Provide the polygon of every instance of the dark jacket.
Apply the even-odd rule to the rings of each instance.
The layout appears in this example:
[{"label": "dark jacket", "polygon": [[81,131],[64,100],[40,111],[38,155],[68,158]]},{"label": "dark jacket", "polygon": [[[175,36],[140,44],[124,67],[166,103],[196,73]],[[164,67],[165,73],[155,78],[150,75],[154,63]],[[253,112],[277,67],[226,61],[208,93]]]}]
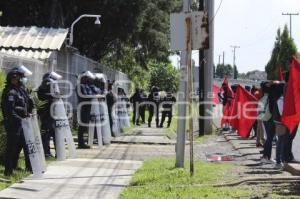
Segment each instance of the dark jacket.
[{"label": "dark jacket", "polygon": [[3,92],[2,97],[1,105],[2,107],[2,111],[4,119],[4,124],[9,127],[17,127],[15,128],[21,127],[21,121],[22,119],[28,117],[30,113],[31,114],[34,107],[34,102],[27,92],[22,88],[17,88],[10,86],[6,86],[6,87]]}]

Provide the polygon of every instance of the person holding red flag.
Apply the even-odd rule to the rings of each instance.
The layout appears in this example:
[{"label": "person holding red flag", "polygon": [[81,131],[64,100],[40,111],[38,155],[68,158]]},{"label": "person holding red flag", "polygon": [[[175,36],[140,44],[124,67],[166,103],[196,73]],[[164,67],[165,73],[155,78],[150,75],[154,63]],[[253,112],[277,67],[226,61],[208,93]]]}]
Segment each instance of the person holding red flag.
[{"label": "person holding red flag", "polygon": [[223,116],[221,120],[221,126],[225,132],[229,130],[229,124],[228,126],[229,121],[228,118],[230,117],[232,100],[233,100],[234,96],[234,94],[229,84],[227,77],[226,76],[223,82],[221,90],[222,88],[223,92],[221,93],[219,93],[219,97],[221,102],[222,102],[223,106]]},{"label": "person holding red flag", "polygon": [[236,94],[234,100],[232,104],[231,119],[229,120],[229,124],[235,129],[236,129],[238,134],[243,138],[249,138],[251,130],[257,118],[257,111],[258,101],[255,97],[245,90],[242,86],[238,85]]}]

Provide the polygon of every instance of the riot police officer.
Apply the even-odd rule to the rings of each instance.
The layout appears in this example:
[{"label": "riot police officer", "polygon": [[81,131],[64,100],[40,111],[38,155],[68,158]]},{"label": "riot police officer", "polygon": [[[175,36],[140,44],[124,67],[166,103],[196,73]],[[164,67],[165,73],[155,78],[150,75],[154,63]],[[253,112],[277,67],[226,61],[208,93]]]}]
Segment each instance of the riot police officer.
[{"label": "riot police officer", "polygon": [[108,110],[109,119],[111,131],[111,135],[114,136],[113,131],[113,110],[114,104],[115,104],[117,99],[115,93],[113,91],[113,87],[114,81],[108,81],[108,88],[106,96],[106,99]]},{"label": "riot police officer", "polygon": [[5,129],[7,134],[7,145],[5,157],[5,169],[4,174],[7,176],[11,175],[14,169],[17,169],[18,163],[19,155],[22,149],[23,149],[25,157],[26,170],[32,172],[32,170],[29,158],[29,151],[25,141],[22,125],[22,119],[28,117],[32,111],[34,107],[34,103],[27,92],[25,88],[28,76],[33,74],[24,66],[20,66],[14,68],[7,73],[6,84],[2,95],[2,99],[1,103],[4,120]]},{"label": "riot police officer", "polygon": [[[87,72],[82,73],[80,77],[80,83],[76,89],[77,93],[78,101],[79,105],[84,102],[90,102],[92,98],[93,92],[91,88],[91,86],[95,77],[90,71],[85,71]],[[86,104],[78,107],[81,107],[78,109],[80,118],[77,119],[81,122],[79,122],[78,135],[78,148],[85,149],[91,148],[89,146],[85,144],[84,137],[84,133],[87,133],[88,129],[87,127],[89,123],[90,120],[91,104]]]},{"label": "riot police officer", "polygon": [[130,103],[131,103],[133,107],[133,111],[132,120],[133,124],[139,125],[139,104],[141,100],[140,91],[140,89],[138,88],[136,88],[135,92],[130,98]]},{"label": "riot police officer", "polygon": [[173,106],[176,102],[176,98],[173,96],[171,92],[167,92],[167,94],[162,100],[162,116],[160,126],[162,128],[166,117],[168,117],[167,127],[169,128],[172,120],[172,112]]},{"label": "riot police officer", "polygon": [[56,81],[62,78],[62,76],[54,72],[47,72],[43,77],[43,78],[42,82],[37,91],[37,95],[39,100],[41,101],[41,105],[38,107],[38,111],[37,112],[40,118],[41,123],[42,139],[44,151],[46,157],[53,157],[53,156],[50,151],[50,141],[51,137],[52,137],[55,144],[55,121],[52,115],[51,114],[51,106],[55,101],[59,94],[59,91],[58,86]]},{"label": "riot police officer", "polygon": [[159,126],[159,107],[160,101],[159,90],[156,86],[152,87],[151,91],[148,97],[148,106],[149,114],[148,123],[148,127],[152,127],[151,126],[152,119],[153,117],[155,113],[155,120],[157,129]]}]

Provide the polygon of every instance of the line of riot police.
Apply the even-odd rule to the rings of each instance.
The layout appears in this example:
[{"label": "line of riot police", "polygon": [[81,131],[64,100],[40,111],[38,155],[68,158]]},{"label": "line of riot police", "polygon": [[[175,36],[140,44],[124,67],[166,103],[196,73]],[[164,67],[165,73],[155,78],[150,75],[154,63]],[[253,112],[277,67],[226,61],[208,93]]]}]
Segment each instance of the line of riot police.
[{"label": "line of riot police", "polygon": [[[148,110],[149,114],[147,124],[148,122],[148,127],[151,127],[153,117],[155,118],[155,122],[156,128],[162,128],[164,124],[166,117],[168,117],[167,126],[169,128],[171,124],[172,120],[173,112],[173,106],[176,102],[176,98],[173,96],[172,92],[167,91],[165,96],[164,97],[160,96],[160,92],[158,87],[153,86],[148,96],[145,94],[143,90],[137,89],[136,89],[135,93],[131,96],[130,101],[132,103],[133,109],[133,114],[132,121],[135,125],[139,126],[140,124],[140,120],[141,118],[143,124],[144,124],[146,120],[145,115],[146,110]],[[159,115],[161,109],[161,119],[159,122]]]},{"label": "line of riot police", "polygon": [[[2,94],[1,106],[3,114],[5,128],[7,135],[7,144],[5,156],[5,170],[4,174],[8,176],[12,174],[14,169],[18,169],[18,162],[20,153],[23,149],[27,170],[35,175],[39,176],[46,171],[46,166],[45,157],[56,156],[57,160],[65,160],[67,156],[75,159],[76,155],[75,145],[69,123],[69,119],[65,107],[67,103],[63,101],[59,86],[59,82],[62,78],[62,76],[54,72],[47,73],[43,76],[41,84],[36,91],[39,101],[36,105],[26,86],[29,77],[33,73],[24,66],[18,66],[9,71],[6,78],[6,84]],[[94,75],[89,70],[79,75],[76,91],[78,97],[77,118],[79,126],[78,129],[78,148],[85,149],[93,145],[95,136],[99,146],[110,144],[112,138],[120,135],[122,128],[129,127],[128,111],[127,107],[128,99],[123,89],[119,87],[117,95],[113,92],[113,82],[106,80],[105,75],[99,73]],[[50,140],[52,136],[55,148],[55,155],[52,155],[50,149]],[[83,136],[88,132],[88,140]],[[39,126],[37,117],[41,120]],[[106,82],[108,83],[106,90]]]}]

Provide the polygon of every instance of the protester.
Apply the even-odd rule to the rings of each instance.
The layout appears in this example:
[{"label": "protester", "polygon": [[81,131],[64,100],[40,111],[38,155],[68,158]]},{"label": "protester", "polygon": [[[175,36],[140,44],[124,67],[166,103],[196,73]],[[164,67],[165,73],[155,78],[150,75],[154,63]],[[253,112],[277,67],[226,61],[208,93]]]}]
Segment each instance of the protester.
[{"label": "protester", "polygon": [[[255,98],[259,100],[261,97],[261,95],[258,88],[254,85],[253,85],[250,92],[251,92],[251,93]],[[253,139],[257,137],[257,129],[258,127],[257,120],[256,120],[253,126],[254,135],[250,138]]]},{"label": "protester", "polygon": [[12,175],[14,169],[18,169],[18,164],[19,154],[23,148],[25,159],[25,165],[27,171],[32,172],[31,164],[29,158],[29,149],[26,144],[22,124],[22,119],[29,117],[29,114],[31,114],[34,107],[34,103],[25,88],[28,79],[26,78],[32,74],[25,66],[20,66],[14,68],[8,72],[6,79],[6,84],[2,96],[1,104],[4,120],[4,124],[7,135],[7,146],[5,154],[5,168],[4,175],[8,176]]},{"label": "protester", "polygon": [[219,96],[219,98],[223,105],[223,116],[221,122],[221,127],[222,127],[224,131],[226,131],[230,130],[229,125],[229,118],[231,114],[231,109],[232,101],[234,97],[234,93],[232,89],[229,85],[227,78],[226,77],[222,85],[221,91],[223,91],[218,94]]},{"label": "protester", "polygon": [[274,102],[275,97],[273,92],[274,88],[273,84],[269,82],[264,82],[266,83],[262,84],[262,89],[265,95],[268,96],[268,103],[270,115],[270,119],[265,118],[265,120],[263,121],[266,134],[266,141],[264,145],[263,155],[262,160],[261,158],[262,163],[273,163],[272,159],[271,161],[272,149],[272,144],[275,134],[275,126],[272,115],[273,112]]}]

